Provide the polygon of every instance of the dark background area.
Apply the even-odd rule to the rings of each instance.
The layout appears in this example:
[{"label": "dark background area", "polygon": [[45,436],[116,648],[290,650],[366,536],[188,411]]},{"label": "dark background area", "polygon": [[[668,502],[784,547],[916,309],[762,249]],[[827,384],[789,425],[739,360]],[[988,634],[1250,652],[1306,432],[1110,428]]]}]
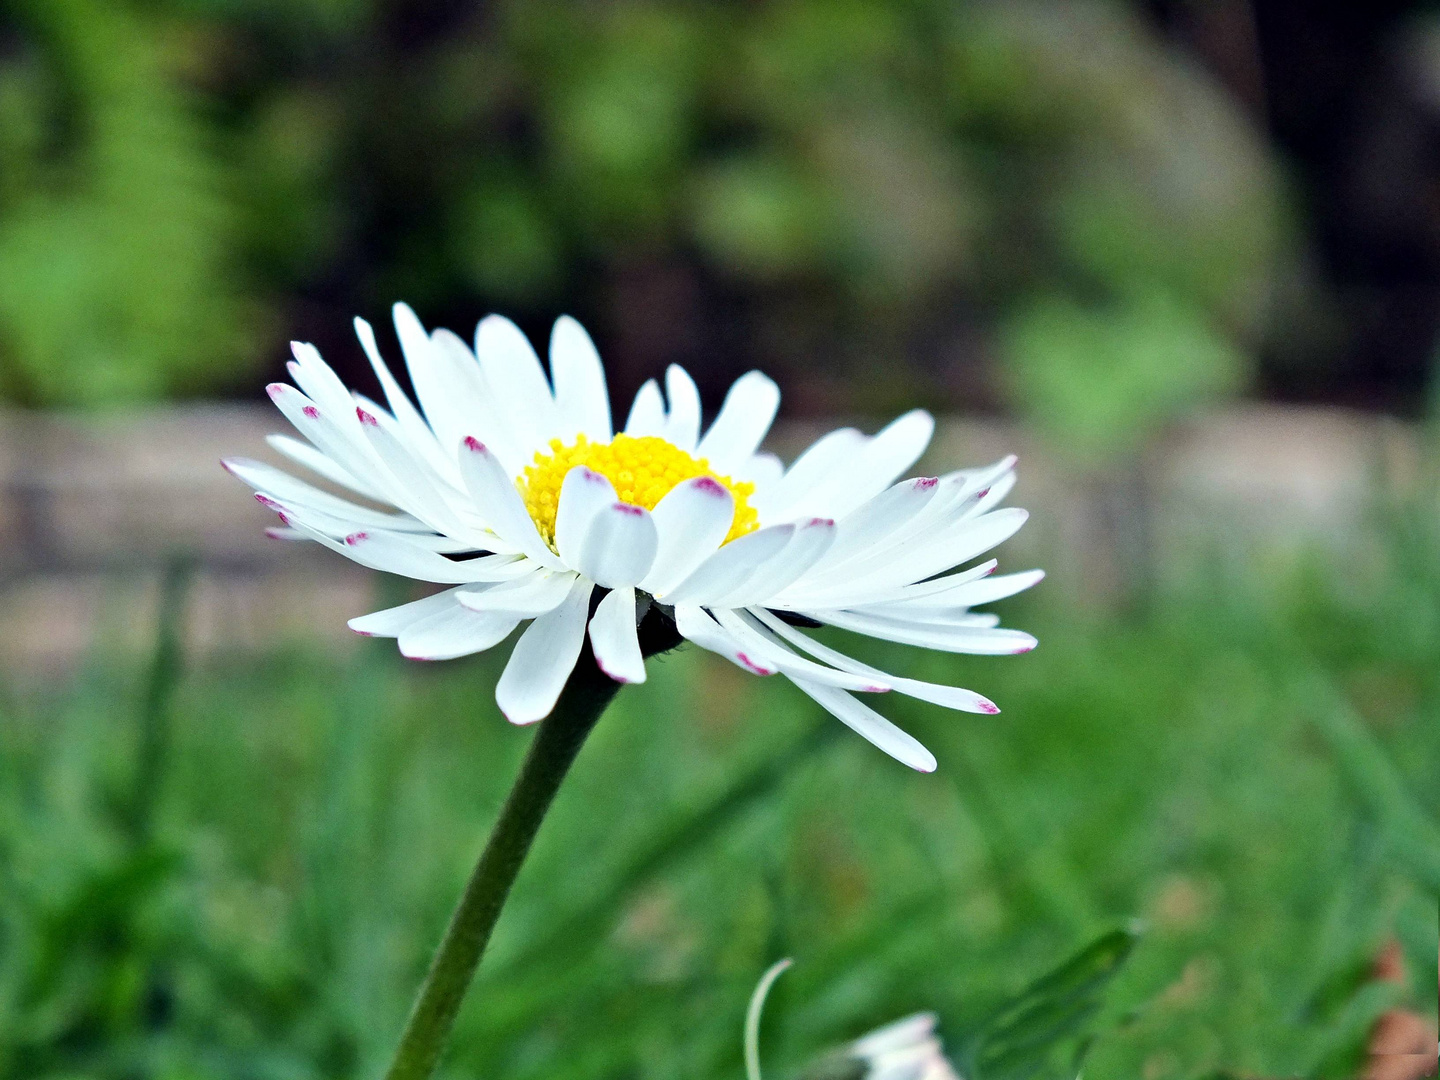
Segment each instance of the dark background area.
[{"label": "dark background area", "polygon": [[1282,400],[1318,400],[1412,412],[1427,382],[1433,356],[1437,314],[1437,240],[1440,236],[1440,86],[1435,77],[1434,5],[1421,3],[1313,4],[1282,2],[1162,3],[1151,4],[1151,15],[1170,38],[1199,57],[1266,132],[1286,164],[1310,232],[1323,284],[1334,305],[1335,339],[1307,365],[1277,342],[1263,359],[1261,385],[1266,394]]}]

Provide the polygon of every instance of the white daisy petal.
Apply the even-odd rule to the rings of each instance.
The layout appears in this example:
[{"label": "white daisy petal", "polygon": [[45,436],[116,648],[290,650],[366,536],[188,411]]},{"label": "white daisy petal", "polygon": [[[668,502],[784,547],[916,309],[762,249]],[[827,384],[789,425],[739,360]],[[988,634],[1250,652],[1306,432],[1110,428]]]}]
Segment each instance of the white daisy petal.
[{"label": "white daisy petal", "polygon": [[996,479],[986,487],[985,493],[968,512],[970,516],[979,516],[997,508],[1014,487],[1018,479],[1014,472],[1009,472]]},{"label": "white daisy petal", "polygon": [[843,473],[849,462],[867,442],[867,438],[854,428],[842,428],[825,435],[802,454],[779,481],[763,492],[757,491],[752,503],[763,521],[788,520],[792,506],[802,499],[808,497],[813,489],[827,485],[837,473]]},{"label": "white daisy petal", "polygon": [[576,577],[564,601],[552,611],[535,619],[519,639],[496,687],[496,702],[507,719],[516,724],[527,724],[541,720],[551,712],[580,654],[584,640],[589,600],[594,586],[588,579]]},{"label": "white daisy petal", "polygon": [[575,564],[577,570],[600,586],[612,589],[633,586],[641,580],[651,567],[658,543],[657,531],[649,513],[641,507],[617,501],[603,508],[592,517]]},{"label": "white daisy petal", "polygon": [[977,518],[961,521],[928,536],[922,536],[899,557],[900,563],[885,568],[856,566],[855,574],[870,584],[883,580],[899,583],[905,580],[924,580],[977,557],[1002,543],[1019,530],[1028,518],[1028,512],[1018,508],[1004,508]]},{"label": "white daisy petal", "polygon": [[991,715],[999,713],[999,708],[986,697],[962,688],[894,676],[853,659],[814,640],[764,609],[752,609],[749,614],[770,629],[773,633],[833,667],[871,678],[888,686],[896,692],[954,710]]},{"label": "white daisy petal", "polygon": [[472,589],[462,589],[456,592],[456,601],[470,610],[510,615],[519,618],[535,618],[556,608],[564,601],[570,590],[574,577],[572,573],[558,573],[540,570],[525,577]]},{"label": "white daisy petal", "polygon": [[266,443],[277,452],[294,462],[339,486],[374,501],[387,502],[383,494],[362,482],[342,466],[312,446],[284,434],[266,435]]},{"label": "white daisy petal", "polygon": [[456,594],[461,590],[456,588],[443,591],[412,602],[351,619],[347,624],[352,631],[365,636],[396,638],[403,630],[424,619],[457,606]]},{"label": "white daisy petal", "polygon": [[[418,457],[410,453],[393,418],[372,413],[361,407],[356,407],[355,412],[360,422],[362,432],[393,477],[395,488],[404,492],[404,508],[437,531],[459,536],[466,536],[473,531],[462,521],[452,505],[452,499],[460,494]],[[483,537],[476,529],[472,538],[481,544]]]},{"label": "white daisy petal", "polygon": [[[931,413],[917,409],[905,414],[893,421],[874,436],[867,449],[865,465],[867,476],[855,478],[855,505],[888,487],[918,461],[933,437],[935,423]],[[846,507],[840,514],[854,507]]]},{"label": "white daisy petal", "polygon": [[677,630],[683,637],[699,646],[722,656],[749,673],[762,676],[769,676],[777,673],[777,669],[752,656],[702,608],[694,605],[675,605],[674,616]]},{"label": "white daisy petal", "polygon": [[703,562],[677,586],[662,596],[667,603],[709,605],[715,597],[726,595],[738,590],[759,567],[781,551],[789,541],[795,530],[792,524],[784,524],[755,531],[726,544]]},{"label": "white daisy petal", "polygon": [[815,610],[803,612],[819,621],[869,636],[941,651],[982,655],[1008,655],[1031,651],[1037,644],[1035,637],[1021,631],[961,626],[949,627],[911,622],[899,619],[850,611]]},{"label": "white daisy petal", "polygon": [[1020,573],[985,578],[981,580],[957,584],[943,591],[934,591],[889,602],[851,606],[881,614],[919,614],[928,609],[945,608],[972,607],[1006,598],[1032,587],[1044,578],[1044,570],[1033,570]]},{"label": "white daisy petal", "polygon": [[477,328],[475,351],[487,384],[498,400],[503,413],[511,419],[511,430],[520,442],[517,448],[528,454],[544,446],[556,432],[556,410],[551,390],[537,355],[525,336],[513,322],[500,316],[492,315],[482,319]]},{"label": "white daisy petal", "polygon": [[352,406],[347,406],[343,419],[353,430],[342,427],[329,413],[324,412],[300,391],[284,383],[272,383],[267,388],[270,398],[296,429],[320,451],[341,465],[365,485],[382,494],[384,501],[397,505],[392,478],[358,430],[358,424]]},{"label": "white daisy petal", "polygon": [[[750,371],[732,385],[718,415],[697,447],[696,456],[707,459],[714,470],[723,475],[735,475],[750,460],[768,432],[778,410],[780,391],[774,382],[758,371]],[[777,464],[778,459],[765,455]]]},{"label": "white daisy petal", "polygon": [[567,316],[563,316],[554,323],[550,344],[550,362],[558,417],[573,433],[583,433],[594,442],[605,443],[612,439],[611,415],[604,371],[597,351],[590,337],[577,321]]},{"label": "white daisy petal", "polygon": [[438,354],[435,345],[412,309],[404,303],[394,305],[392,312],[394,324],[413,387],[424,415],[441,448],[451,453],[462,438],[471,432],[456,389],[457,381],[453,372]]},{"label": "white daisy petal", "polygon": [[852,1043],[851,1052],[855,1055],[869,1060],[899,1050],[905,1050],[918,1043],[930,1039],[938,1018],[932,1013],[922,1013],[889,1024]]},{"label": "white daisy petal", "polygon": [[453,462],[449,461],[436,435],[395,379],[380,354],[373,330],[368,322],[357,317],[354,321],[355,332],[382,388],[391,413],[404,433],[407,443],[423,456],[427,463],[441,475],[453,480]]},{"label": "white daisy petal", "polygon": [[758,492],[767,490],[782,479],[784,474],[784,466],[778,456],[770,453],[761,453],[751,456],[733,469],[720,468],[711,463],[717,473],[728,474],[739,480],[752,483]]},{"label": "white daisy petal", "polygon": [[368,321],[357,316],[353,321],[355,333],[384,393],[391,412],[408,432],[419,438],[421,429],[433,439],[433,431],[393,375],[381,355],[372,326]]},{"label": "white daisy petal", "polygon": [[734,512],[734,501],[728,490],[710,477],[699,477],[677,485],[656,506],[651,515],[658,532],[658,546],[651,569],[639,584],[654,595],[663,595],[691,573],[718,548],[731,528]]},{"label": "white daisy petal", "polygon": [[625,433],[634,437],[659,436],[663,433],[666,420],[664,402],[658,384],[652,379],[643,384],[635,399],[625,426]]},{"label": "white daisy petal", "polygon": [[559,496],[555,524],[555,541],[562,560],[570,567],[578,567],[590,525],[597,514],[619,500],[609,478],[584,466],[575,466],[565,475]]},{"label": "white daisy petal", "polygon": [[834,520],[814,518],[797,525],[790,540],[784,547],[747,577],[739,587],[718,597],[710,606],[741,607],[763,602],[774,596],[812,568],[823,557],[835,538],[836,526]]},{"label": "white daisy petal", "polygon": [[350,392],[321,357],[318,351],[312,344],[292,340],[291,345],[293,361],[287,364],[287,369],[295,379],[296,385],[318,405],[338,416],[342,416]]},{"label": "white daisy petal", "polygon": [[[876,496],[841,521],[841,538],[817,570],[816,588],[851,586],[875,566],[907,566],[914,548],[926,544],[944,528],[973,514],[993,481],[1001,478],[1013,463],[1013,457],[986,469],[951,473],[938,479],[922,478],[906,481]],[[916,491],[905,493],[906,484],[915,485]],[[804,580],[797,587],[806,587]]]},{"label": "white daisy petal", "polygon": [[364,566],[415,580],[444,584],[457,584],[507,580],[532,571],[534,565],[523,559],[497,555],[465,560],[451,560],[402,538],[401,534],[370,530],[355,532],[338,541],[310,525],[302,517],[283,512],[281,518],[287,525]]},{"label": "white daisy petal", "polygon": [[645,681],[646,673],[637,633],[635,591],[631,586],[613,589],[600,603],[589,623],[589,634],[592,648],[597,664],[603,672],[616,681],[624,683],[640,683]]},{"label": "white daisy petal", "polygon": [[937,766],[935,758],[922,744],[884,717],[843,690],[807,680],[792,677],[791,681],[810,697],[852,729],[883,751],[902,763],[920,772],[933,772]]},{"label": "white daisy petal", "polygon": [[[404,540],[397,534],[387,534],[376,531],[363,531],[348,535],[341,546],[330,545],[354,560],[375,569],[423,581],[445,584],[504,581],[529,571],[524,560],[517,560],[510,556],[496,555],[459,561],[449,559]],[[289,524],[304,531],[303,522],[292,518]]]},{"label": "white daisy petal", "polygon": [[255,490],[291,508],[303,511],[310,510],[351,521],[355,528],[373,527],[405,532],[429,532],[428,526],[407,514],[392,514],[355,504],[317,488],[265,463],[244,458],[226,458],[220,463],[230,473]]},{"label": "white daisy petal", "polygon": [[701,407],[698,390],[690,376],[682,367],[671,364],[666,373],[666,391],[669,407],[662,435],[671,444],[688,453],[694,454],[699,435]]},{"label": "white daisy petal", "polygon": [[486,650],[504,640],[520,622],[518,618],[503,614],[477,613],[457,604],[448,609],[413,624],[398,634],[397,646],[401,654],[411,659],[434,661],[452,659]]},{"label": "white daisy petal", "polygon": [[1018,461],[1018,456],[1011,454],[988,465],[972,468],[954,470],[941,476],[942,480],[959,482],[968,489],[991,486],[1001,476],[1013,470]]},{"label": "white daisy petal", "polygon": [[924,528],[914,521],[903,544],[851,561],[829,572],[829,581],[797,582],[796,593],[804,586],[804,602],[824,607],[849,607],[857,603],[856,595],[923,580],[944,572],[997,546],[1016,532],[1029,516],[1019,508],[1005,508],[974,519],[961,519],[942,526]]},{"label": "white daisy petal", "polygon": [[915,410],[900,417],[856,449],[842,469],[832,470],[827,478],[796,497],[783,511],[787,517],[815,515],[842,517],[889,486],[919,458],[933,433],[934,420],[926,411]]},{"label": "white daisy petal", "polygon": [[544,543],[515,486],[496,457],[485,444],[472,437],[463,440],[459,462],[462,477],[478,511],[497,535],[513,544],[529,558],[542,566],[560,569],[564,566]]},{"label": "white daisy petal", "polygon": [[429,551],[447,554],[468,554],[476,551],[474,544],[431,531],[417,532],[388,529],[372,522],[358,521],[351,515],[340,517],[312,508],[299,508],[294,504],[273,498],[262,490],[255,494],[256,500],[285,520],[299,517],[311,528],[338,541],[360,530],[396,538]]},{"label": "white daisy petal", "polygon": [[522,445],[525,441],[517,436],[513,428],[516,417],[504,411],[503,405],[489,387],[477,359],[466,343],[451,331],[441,328],[431,334],[435,364],[444,376],[453,393],[452,411],[458,414],[457,433],[453,441],[446,442],[444,448],[449,455],[459,458],[464,437],[473,437],[486,444],[512,475],[519,475],[532,458],[534,452]]},{"label": "white daisy petal", "polygon": [[746,654],[764,667],[772,667],[791,678],[801,677],[831,686],[868,693],[882,693],[891,689],[887,683],[821,665],[792,652],[772,635],[732,610],[714,609],[709,613]]},{"label": "white daisy petal", "polygon": [[849,559],[878,548],[884,541],[902,529],[930,503],[939,485],[938,479],[922,477],[903,481],[874,496],[839,521],[836,540],[824,558],[817,565],[817,569],[840,566]]},{"label": "white daisy petal", "polygon": [[[868,609],[871,605],[908,603],[915,600],[937,597],[964,584],[984,578],[993,572],[998,560],[990,559],[965,570],[944,576],[903,586],[880,585],[871,589],[845,589],[843,602],[828,605],[856,609]],[[778,609],[793,610],[806,606],[805,595],[788,590],[774,603],[767,603],[767,607]],[[950,601],[942,598],[936,601],[942,606]]]}]

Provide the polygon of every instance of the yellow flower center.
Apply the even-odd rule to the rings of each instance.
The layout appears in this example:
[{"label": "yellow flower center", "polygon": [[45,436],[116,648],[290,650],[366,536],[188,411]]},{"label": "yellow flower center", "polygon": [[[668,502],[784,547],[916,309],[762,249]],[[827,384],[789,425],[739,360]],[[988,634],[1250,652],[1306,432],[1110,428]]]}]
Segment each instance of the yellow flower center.
[{"label": "yellow flower center", "polygon": [[555,549],[554,532],[561,486],[568,471],[581,464],[609,478],[620,501],[652,510],[678,483],[708,475],[727,489],[734,500],[734,516],[725,544],[758,528],[758,513],[747,503],[755,485],[711,472],[706,459],[697,459],[663,439],[651,436],[634,437],[621,433],[609,443],[593,443],[583,433],[570,445],[557,438],[549,441],[550,452],[539,451],[515,483],[545,543]]}]

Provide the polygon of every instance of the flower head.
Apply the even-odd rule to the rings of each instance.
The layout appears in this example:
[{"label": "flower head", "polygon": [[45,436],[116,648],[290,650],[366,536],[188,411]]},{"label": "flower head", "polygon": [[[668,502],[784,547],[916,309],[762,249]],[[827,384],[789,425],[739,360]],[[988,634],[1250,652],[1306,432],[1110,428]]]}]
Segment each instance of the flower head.
[{"label": "flower head", "polygon": [[847,1048],[847,1055],[864,1063],[864,1080],[959,1080],[956,1070],[944,1053],[941,1041],[935,1031],[937,1019],[933,1013],[921,1013],[892,1023],[857,1040]]},{"label": "flower head", "polygon": [[572,318],[557,320],[550,341],[550,376],[517,326],[495,315],[480,322],[473,349],[446,329],[428,333],[407,305],[395,306],[395,323],[418,405],[403,392],[380,356],[370,325],[357,318],[356,331],[384,392],[386,407],[348,390],[311,345],[293,344],[292,384],[272,384],[269,395],[306,441],[272,435],[273,449],[367,503],[331,493],[255,460],[224,462],[283,522],[271,535],[318,542],[365,566],[450,587],[424,599],[350,620],[357,633],[397,638],[401,653],[417,659],[449,659],[489,649],[528,621],[497,686],[497,703],[511,722],[530,723],[549,714],[588,640],[598,666],[620,683],[646,679],[638,626],[645,617],[665,620],[681,636],[757,675],[783,674],[841,720],[905,764],[929,772],[936,761],[918,742],[852,695],[893,691],[962,711],[998,713],[993,703],[972,691],[888,675],[815,641],[799,627],[827,624],[869,636],[953,652],[997,654],[1028,651],[1036,641],[971,608],[1028,588],[1040,571],[991,578],[994,560],[953,572],[1012,535],[1025,520],[1024,510],[996,508],[1014,482],[1013,457],[983,469],[901,480],[928,444],[934,423],[924,411],[909,412],[872,437],[846,427],[820,438],[789,467],[759,449],[779,406],[779,389],[759,371],[737,379],[713,423],[702,432],[699,394],[682,368],[669,367],[664,394],[653,380],[641,387],[621,432],[613,430],[603,367],[589,336]]},{"label": "flower head", "polygon": [[[941,1041],[936,1033],[937,1017],[932,1013],[919,1013],[886,1025],[826,1055],[804,1072],[806,1076],[839,1080],[962,1080],[944,1052]],[[760,1021],[766,999],[775,982],[794,962],[787,958],[774,964],[763,974],[752,995],[747,1009],[743,1038],[747,1080],[763,1080],[760,1064],[759,1041]]]}]

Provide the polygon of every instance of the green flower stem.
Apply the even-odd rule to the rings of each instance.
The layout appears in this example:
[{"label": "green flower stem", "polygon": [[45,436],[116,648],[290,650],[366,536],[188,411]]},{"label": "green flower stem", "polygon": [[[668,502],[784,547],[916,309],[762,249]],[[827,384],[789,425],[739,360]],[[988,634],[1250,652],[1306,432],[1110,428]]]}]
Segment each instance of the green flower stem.
[{"label": "green flower stem", "polygon": [[438,1062],[472,978],[508,895],[555,794],[588,735],[621,685],[600,673],[587,645],[553,712],[540,723],[517,778],[454,913],[410,1014],[386,1080],[428,1080]]}]

